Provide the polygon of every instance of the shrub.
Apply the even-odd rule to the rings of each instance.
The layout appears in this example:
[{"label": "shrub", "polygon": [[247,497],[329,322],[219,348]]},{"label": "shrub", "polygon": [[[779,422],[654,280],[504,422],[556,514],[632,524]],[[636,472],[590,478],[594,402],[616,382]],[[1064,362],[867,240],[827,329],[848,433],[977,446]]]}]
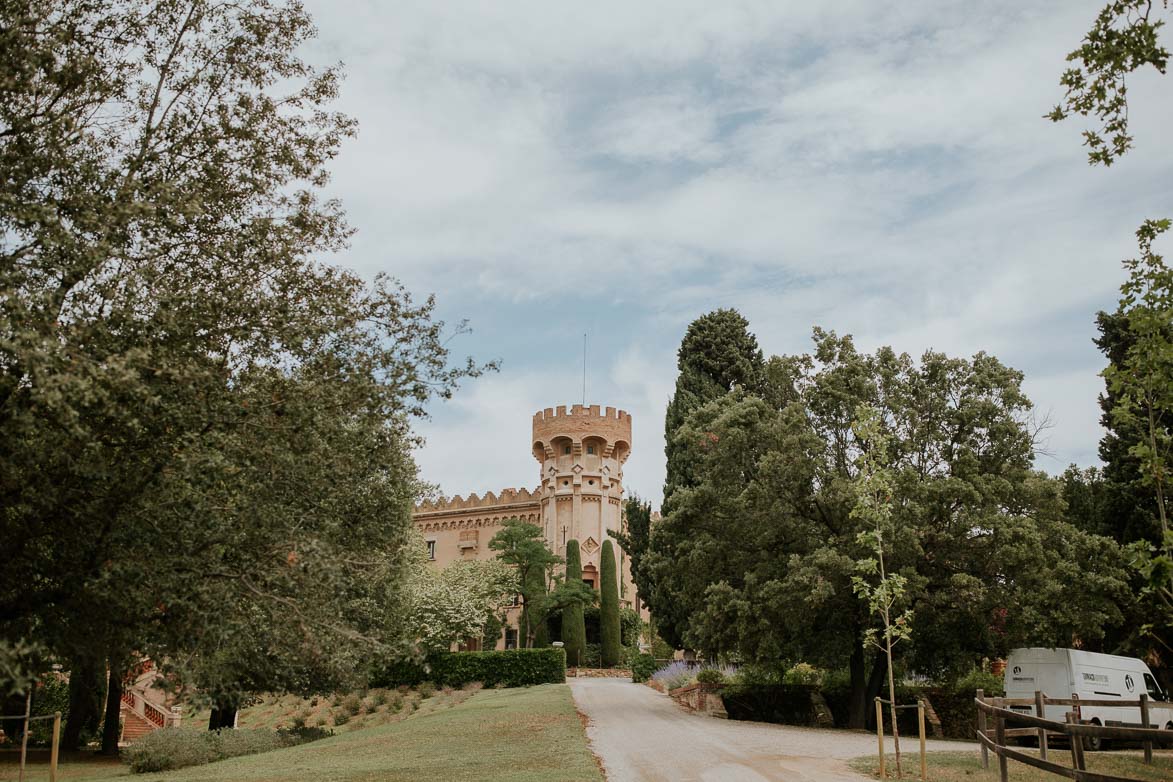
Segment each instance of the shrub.
[{"label": "shrub", "polygon": [[[470,682],[480,682],[486,687],[513,687],[547,683],[565,683],[566,657],[563,649],[554,648],[474,652],[444,652],[429,656],[424,665],[411,667],[399,664],[386,668],[376,683],[383,686],[409,684],[418,685],[426,678],[440,685],[458,687]],[[406,677],[398,680],[387,678],[392,672]]]},{"label": "shrub", "polygon": [[389,695],[386,689],[376,689],[371,692],[369,697],[372,708],[377,708],[384,705],[388,702]]},{"label": "shrub", "polygon": [[601,645],[596,643],[588,643],[585,644],[583,656],[581,662],[582,666],[588,668],[595,668],[602,667]]},{"label": "shrub", "polygon": [[695,678],[698,684],[718,685],[726,683],[726,675],[720,670],[712,668],[706,668],[698,672]]},{"label": "shrub", "polygon": [[638,612],[634,609],[623,605],[620,611],[621,633],[621,642],[624,647],[638,648],[639,641],[643,623]]},{"label": "shrub", "polygon": [[423,700],[431,697],[436,693],[437,688],[436,684],[430,681],[420,682],[417,688],[418,693]]},{"label": "shrub", "polygon": [[957,680],[950,689],[960,695],[974,696],[977,689],[983,689],[986,696],[999,697],[1004,696],[1004,681],[1002,677],[979,669],[975,669]]},{"label": "shrub", "polygon": [[619,607],[618,578],[613,543],[609,540],[605,540],[602,547],[600,563],[600,631],[601,663],[603,667],[615,667],[620,662],[621,630]]},{"label": "shrub", "polygon": [[345,710],[340,708],[337,708],[331,711],[334,725],[340,727],[348,723],[352,716]]},{"label": "shrub", "polygon": [[785,672],[782,681],[785,684],[821,685],[824,676],[824,672],[807,663],[798,663]]},{"label": "shrub", "polygon": [[356,694],[351,694],[342,699],[340,706],[342,710],[351,716],[358,715],[362,709],[362,699]]},{"label": "shrub", "polygon": [[633,682],[647,682],[656,670],[656,662],[654,657],[650,654],[639,654],[633,660],[631,664]]},{"label": "shrub", "polygon": [[653,673],[651,678],[661,683],[666,689],[671,690],[687,685],[693,680],[694,668],[689,664],[683,661],[674,661]]},{"label": "shrub", "polygon": [[157,772],[210,763],[231,757],[258,753],[291,746],[330,736],[332,732],[319,728],[303,728],[292,731],[275,731],[263,729],[226,729],[218,731],[208,731],[195,728],[171,728],[152,731],[126,747],[124,755],[133,773]]}]

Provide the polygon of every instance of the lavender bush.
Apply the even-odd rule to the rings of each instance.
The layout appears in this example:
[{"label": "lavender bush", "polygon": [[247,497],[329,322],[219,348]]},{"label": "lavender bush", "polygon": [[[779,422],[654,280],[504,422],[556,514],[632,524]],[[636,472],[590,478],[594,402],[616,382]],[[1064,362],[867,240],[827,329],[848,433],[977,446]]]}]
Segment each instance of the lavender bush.
[{"label": "lavender bush", "polygon": [[737,666],[717,666],[705,664],[701,664],[677,660],[661,668],[652,674],[651,678],[661,683],[667,690],[671,690],[688,685],[696,680],[696,675],[702,670],[716,670],[721,672],[726,680],[736,675],[738,670]]}]

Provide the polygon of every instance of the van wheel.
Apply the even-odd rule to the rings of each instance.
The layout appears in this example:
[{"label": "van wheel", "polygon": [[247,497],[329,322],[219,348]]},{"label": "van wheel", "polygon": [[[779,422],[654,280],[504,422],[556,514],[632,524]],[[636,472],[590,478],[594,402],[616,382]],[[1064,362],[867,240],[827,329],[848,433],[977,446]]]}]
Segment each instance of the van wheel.
[{"label": "van wheel", "polygon": [[[1083,739],[1083,744],[1085,751],[1094,752],[1105,750],[1107,742],[1102,737],[1096,736],[1085,736]],[[1098,727],[1103,725],[1099,719],[1093,719],[1089,724],[1094,725]]]}]

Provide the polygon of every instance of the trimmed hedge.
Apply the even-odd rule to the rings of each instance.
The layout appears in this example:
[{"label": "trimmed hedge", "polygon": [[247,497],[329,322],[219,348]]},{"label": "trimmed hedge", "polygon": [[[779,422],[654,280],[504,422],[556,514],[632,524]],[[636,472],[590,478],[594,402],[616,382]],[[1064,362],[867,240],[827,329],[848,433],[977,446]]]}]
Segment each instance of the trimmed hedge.
[{"label": "trimmed hedge", "polygon": [[566,678],[566,658],[564,649],[558,648],[471,652],[447,652],[430,655],[422,665],[399,663],[389,666],[380,674],[375,677],[372,686],[381,687],[404,685],[416,685],[424,681],[430,681],[440,685],[455,687],[477,681],[488,687],[498,686],[513,687],[547,683],[564,683]]},{"label": "trimmed hedge", "polygon": [[651,654],[641,653],[634,657],[631,664],[633,682],[639,683],[648,681],[656,670],[658,665],[655,659]]},{"label": "trimmed hedge", "polygon": [[211,763],[228,758],[270,751],[316,740],[332,735],[332,731],[319,728],[304,728],[293,731],[257,729],[226,729],[211,731],[188,727],[152,731],[129,745],[122,753],[133,773],[143,773],[163,771]]}]

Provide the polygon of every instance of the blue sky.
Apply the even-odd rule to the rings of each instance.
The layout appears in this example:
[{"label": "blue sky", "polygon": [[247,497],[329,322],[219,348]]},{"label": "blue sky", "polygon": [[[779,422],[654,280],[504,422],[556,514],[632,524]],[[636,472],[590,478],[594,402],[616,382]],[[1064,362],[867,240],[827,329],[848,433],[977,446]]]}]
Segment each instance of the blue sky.
[{"label": "blue sky", "polygon": [[435,293],[445,320],[469,319],[474,332],[453,341],[454,352],[503,362],[500,373],[471,382],[420,427],[429,442],[417,455],[423,477],[452,495],[537,485],[528,432],[532,411],[581,399],[582,333],[588,335],[588,403],[619,406],[633,413],[635,433],[625,486],[658,502],[663,476],[663,412],[675,379],[675,351],[689,321],[718,306],[741,309],[768,355],[806,351],[814,324],[852,335],[867,350],[883,344],[916,355],[930,348],[961,356],[985,350],[1022,371],[1039,419],[1051,421],[1037,466],[1056,473],[1069,463],[1096,464],[1101,358],[1092,343],[1095,311],[1114,307],[1122,258],[1133,255],[1135,227],[1146,217],[1173,215],[1170,81],[1148,73],[1129,80],[1136,151],[1111,169],[1087,167],[1078,120],[1056,125],[1041,118],[1061,97],[1057,77],[1103,0],[1052,2],[670,2],[578,4],[308,0],[321,33],[306,54],[317,63],[343,61],[347,75],[340,106],[361,125],[336,162],[329,194],[341,198],[358,233],[340,262],[368,274],[387,271],[419,295]]}]

